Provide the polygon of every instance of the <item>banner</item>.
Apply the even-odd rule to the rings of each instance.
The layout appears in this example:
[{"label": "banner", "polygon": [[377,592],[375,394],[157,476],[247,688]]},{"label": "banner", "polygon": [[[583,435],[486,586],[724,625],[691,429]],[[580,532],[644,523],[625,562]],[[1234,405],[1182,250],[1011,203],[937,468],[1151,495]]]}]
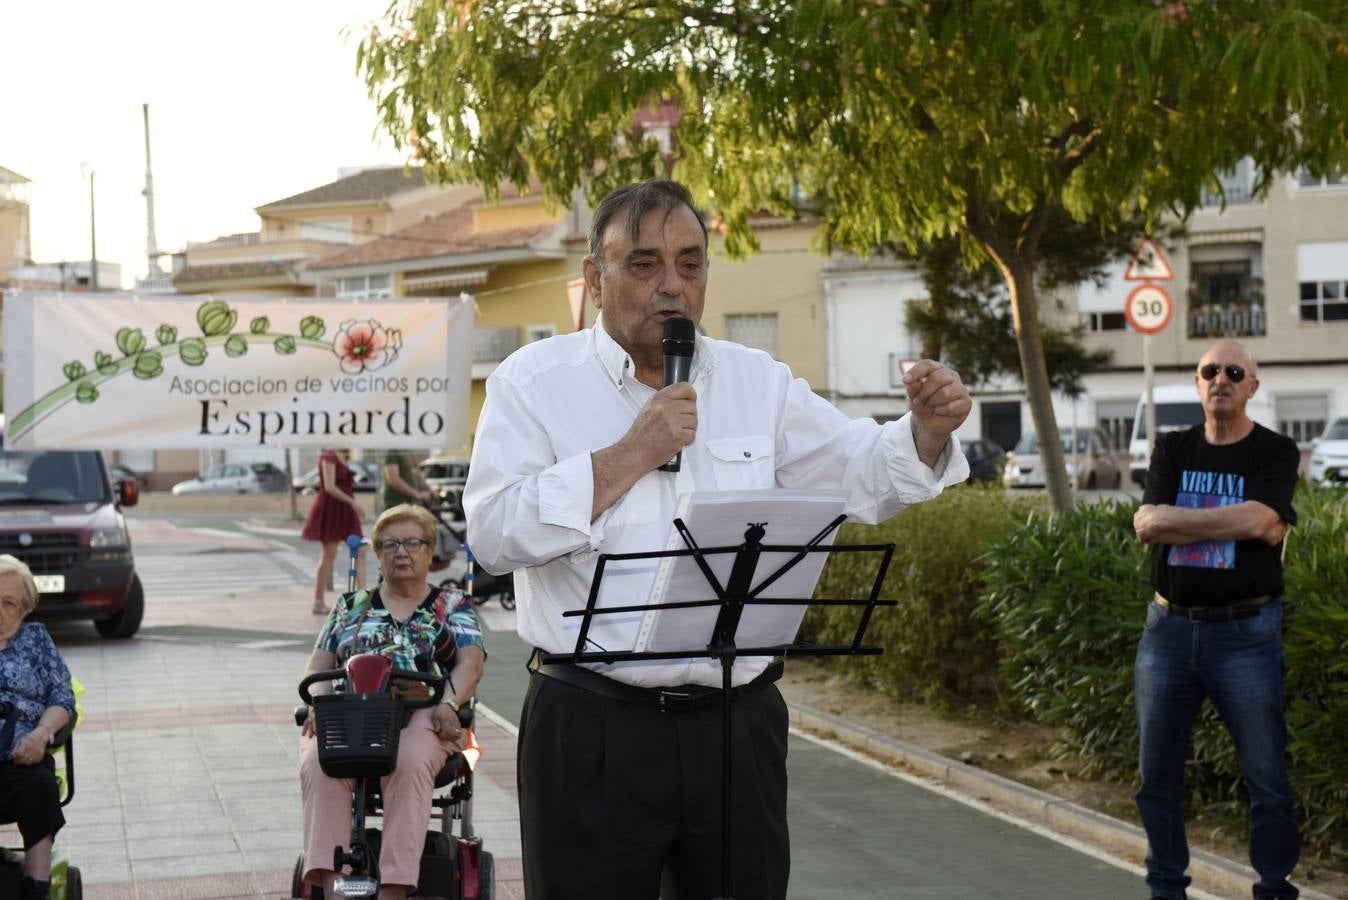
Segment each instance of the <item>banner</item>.
[{"label": "banner", "polygon": [[375,449],[455,447],[467,442],[475,309],[469,298],[341,301],[332,299],[169,297],[21,292],[4,296],[4,335],[6,445],[15,448],[114,448],[338,447]]}]

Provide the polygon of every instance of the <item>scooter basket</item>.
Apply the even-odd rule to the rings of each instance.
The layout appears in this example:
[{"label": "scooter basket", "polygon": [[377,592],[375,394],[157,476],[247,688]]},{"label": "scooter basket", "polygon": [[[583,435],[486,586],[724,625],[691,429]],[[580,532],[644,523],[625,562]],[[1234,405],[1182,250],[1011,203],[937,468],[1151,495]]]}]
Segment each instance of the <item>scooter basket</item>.
[{"label": "scooter basket", "polygon": [[315,731],[317,740],[320,766],[324,773],[333,778],[380,777],[390,773],[395,768],[403,719],[403,704],[401,699],[389,694],[334,694],[314,698]]}]

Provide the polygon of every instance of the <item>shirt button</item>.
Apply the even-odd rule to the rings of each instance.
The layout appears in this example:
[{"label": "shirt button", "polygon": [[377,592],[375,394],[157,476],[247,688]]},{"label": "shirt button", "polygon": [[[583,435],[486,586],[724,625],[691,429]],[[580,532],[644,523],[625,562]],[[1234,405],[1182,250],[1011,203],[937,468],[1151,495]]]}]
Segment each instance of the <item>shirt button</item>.
[{"label": "shirt button", "polygon": [[751,452],[747,450],[743,452],[743,456],[747,459],[747,458],[751,458],[752,455]]}]

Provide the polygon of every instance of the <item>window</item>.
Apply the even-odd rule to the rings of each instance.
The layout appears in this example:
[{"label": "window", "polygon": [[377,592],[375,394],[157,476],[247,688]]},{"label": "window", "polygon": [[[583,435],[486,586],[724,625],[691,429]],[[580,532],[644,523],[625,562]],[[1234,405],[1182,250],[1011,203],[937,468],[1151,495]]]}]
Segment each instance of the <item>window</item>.
[{"label": "window", "polygon": [[1110,449],[1114,451],[1128,451],[1137,406],[1136,399],[1120,399],[1118,400],[1099,400],[1096,405],[1096,418],[1097,424],[1107,437]]},{"label": "window", "polygon": [[1348,186],[1348,181],[1341,172],[1334,171],[1323,177],[1314,176],[1307,169],[1302,169],[1298,174],[1298,182],[1301,187],[1311,189],[1329,187]]},{"label": "window", "polygon": [[1339,321],[1348,321],[1348,286],[1348,280],[1342,281],[1304,281],[1299,283],[1299,303],[1300,321],[1310,323],[1321,323]]},{"label": "window", "polygon": [[1088,333],[1098,333],[1128,330],[1126,318],[1123,312],[1082,312],[1081,317],[1082,328]]},{"label": "window", "polygon": [[1267,329],[1262,279],[1252,276],[1252,261],[1247,259],[1192,263],[1190,269],[1188,332],[1190,338],[1214,337],[1263,336]]},{"label": "window", "polygon": [[1216,173],[1217,180],[1221,187],[1222,191],[1210,190],[1205,186],[1202,190],[1201,204],[1205,207],[1221,207],[1224,198],[1226,205],[1248,204],[1252,199],[1252,186],[1253,164],[1251,158],[1245,157],[1240,160],[1234,168]]},{"label": "window", "polygon": [[726,316],[726,331],[728,340],[753,348],[762,350],[777,359],[778,354],[778,317],[776,313],[764,314],[732,314]]},{"label": "window", "polygon": [[1278,396],[1275,401],[1276,417],[1280,433],[1291,438],[1301,445],[1308,445],[1313,438],[1319,437],[1324,430],[1328,415],[1329,408],[1327,395]]},{"label": "window", "polygon": [[541,325],[532,325],[526,326],[526,343],[530,343],[551,337],[556,334],[556,326],[552,324],[543,324]]},{"label": "window", "polygon": [[378,275],[346,277],[339,278],[337,296],[346,299],[391,299],[393,295],[392,290],[392,275]]}]

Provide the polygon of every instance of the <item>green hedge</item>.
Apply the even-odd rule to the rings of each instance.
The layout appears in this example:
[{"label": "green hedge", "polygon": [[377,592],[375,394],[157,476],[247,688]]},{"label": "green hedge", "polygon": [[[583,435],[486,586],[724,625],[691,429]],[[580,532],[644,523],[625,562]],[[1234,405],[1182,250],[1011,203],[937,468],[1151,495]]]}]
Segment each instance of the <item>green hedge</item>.
[{"label": "green hedge", "polygon": [[[880,526],[846,525],[841,531],[837,543],[896,543],[896,550],[880,596],[898,601],[898,606],[877,611],[867,631],[867,641],[886,648],[882,656],[839,660],[841,670],[866,678],[890,693],[918,694],[932,704],[943,705],[955,700],[967,701],[996,689],[996,648],[991,623],[980,614],[978,598],[983,586],[981,569],[976,560],[992,542],[1025,518],[1029,510],[1043,503],[1039,498],[1017,497],[999,489],[963,485],[948,490],[930,502],[918,504]],[[819,597],[867,598],[879,565],[878,554],[837,555],[828,562],[816,593]],[[850,641],[859,616],[856,608],[812,608],[801,631],[804,638],[835,642]]]},{"label": "green hedge", "polygon": [[[1131,522],[1136,503],[1107,502],[1054,516],[1035,516],[994,543],[986,557],[985,609],[995,621],[1002,669],[1016,704],[1038,720],[1059,727],[1064,741],[1093,771],[1112,777],[1135,777],[1137,748],[1132,689],[1132,662],[1150,594],[1146,548],[1135,539]],[[1341,857],[1348,842],[1348,596],[1348,499],[1343,494],[1315,493],[1302,486],[1295,499],[1301,523],[1288,539],[1284,561],[1287,589],[1284,647],[1288,666],[1289,763],[1301,807],[1304,835],[1317,852]],[[1185,778],[1191,804],[1242,819],[1246,802],[1238,764],[1230,740],[1209,703],[1194,733],[1192,758]]]}]

